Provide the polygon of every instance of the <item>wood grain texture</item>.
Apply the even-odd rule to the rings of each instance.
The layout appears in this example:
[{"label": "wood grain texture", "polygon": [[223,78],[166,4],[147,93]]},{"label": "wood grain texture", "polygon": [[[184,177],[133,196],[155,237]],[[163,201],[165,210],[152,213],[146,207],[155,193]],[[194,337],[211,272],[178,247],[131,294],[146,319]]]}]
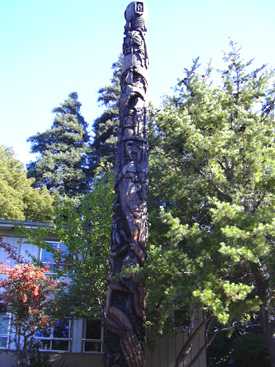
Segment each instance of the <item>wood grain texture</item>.
[{"label": "wood grain texture", "polygon": [[139,270],[143,265],[146,258],[146,246],[148,235],[147,210],[148,168],[147,121],[147,81],[148,59],[145,37],[146,32],[143,1],[137,1],[129,4],[125,12],[126,21],[123,46],[123,67],[121,79],[121,95],[119,104],[120,120],[116,153],[116,175],[115,186],[116,198],[114,203],[110,257],[110,270],[108,290],[105,313],[105,344],[106,366],[111,367],[144,367],[144,319],[145,315],[144,304],[145,291],[143,281]]}]

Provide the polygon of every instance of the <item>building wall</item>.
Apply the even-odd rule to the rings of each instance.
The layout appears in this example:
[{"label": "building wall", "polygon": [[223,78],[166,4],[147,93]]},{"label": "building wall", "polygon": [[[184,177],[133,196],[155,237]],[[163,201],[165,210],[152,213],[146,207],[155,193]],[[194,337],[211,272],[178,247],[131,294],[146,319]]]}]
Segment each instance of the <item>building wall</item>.
[{"label": "building wall", "polygon": [[[50,358],[53,367],[104,367],[103,354],[94,354],[72,353],[50,353]],[[14,354],[10,352],[0,352],[0,367],[14,367],[16,360]]]},{"label": "building wall", "polygon": [[[187,336],[180,332],[179,334],[172,336],[161,337],[154,347],[146,347],[146,363],[145,367],[175,367],[175,363],[176,357],[180,350],[186,340]],[[86,353],[49,353],[53,367],[104,367],[104,357],[103,353],[92,354]],[[15,361],[13,353],[2,351],[0,354],[0,367],[13,367]],[[185,367],[195,355],[199,347],[198,340],[194,345],[189,357],[185,364],[181,364],[180,367]],[[206,358],[205,354],[202,354],[195,364],[191,367],[206,367]]]},{"label": "building wall", "polygon": [[[49,256],[42,257],[43,251],[36,246],[27,242],[24,238],[19,236],[18,234],[14,235],[12,229],[8,228],[0,228],[0,236],[3,241],[7,243],[17,250],[17,254],[24,257],[25,260],[31,262],[33,256],[41,261],[48,260],[52,261]],[[66,351],[70,352],[81,353],[83,350],[85,334],[84,334],[86,329],[85,324],[85,320],[81,319],[72,319],[70,322],[70,334],[68,338],[69,347]],[[1,288],[0,290],[0,305],[2,305],[0,308],[0,352],[7,349],[11,350],[15,350],[14,340],[14,333],[9,326],[6,334],[8,336],[6,345],[3,345],[3,325],[1,326],[1,316],[7,315],[2,303],[1,302]],[[97,340],[93,340],[90,344],[95,352],[102,351],[103,343],[102,344],[103,331],[99,332]],[[6,252],[0,247],[0,263],[4,263],[10,266],[14,266],[15,262],[9,258]],[[62,337],[60,339],[53,337],[50,342],[50,347],[45,347],[45,349],[50,350],[61,349],[59,348],[54,348],[54,344],[61,342]],[[59,242],[52,240],[46,241],[51,244],[55,245]],[[48,340],[43,339],[46,343],[42,345],[48,345]],[[51,270],[53,264],[46,263],[47,265],[51,265]],[[64,315],[65,318],[68,315]],[[0,367],[2,367],[1,363]]]},{"label": "building wall", "polygon": [[[72,320],[71,330],[72,332],[72,338],[70,352],[49,353],[52,361],[53,367],[104,367],[104,362],[103,353],[81,353],[84,324],[84,320]],[[154,347],[146,347],[146,367],[174,367],[176,357],[184,344],[188,336],[180,331],[177,335],[167,336],[161,338],[156,342]],[[36,246],[26,243],[23,237],[14,234],[14,230],[11,224],[3,227],[0,222],[0,237],[12,245],[18,248],[18,253],[27,256],[26,250],[36,257],[40,256],[40,250]],[[0,350],[0,367],[13,367],[15,361],[13,352],[4,349]],[[187,361],[179,367],[185,367],[196,354],[199,349],[204,343],[204,333],[202,329],[194,342],[193,346]],[[203,353],[192,367],[206,367],[206,353]],[[13,263],[5,257],[5,253],[0,248],[0,262],[7,262],[10,266]],[[199,312],[193,314],[193,328],[200,320],[201,316]]]}]

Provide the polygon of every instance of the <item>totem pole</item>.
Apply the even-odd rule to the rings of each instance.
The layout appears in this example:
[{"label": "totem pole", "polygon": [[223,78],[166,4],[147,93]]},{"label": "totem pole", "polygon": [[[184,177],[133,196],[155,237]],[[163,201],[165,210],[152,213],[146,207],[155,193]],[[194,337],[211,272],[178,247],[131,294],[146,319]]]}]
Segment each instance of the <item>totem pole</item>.
[{"label": "totem pole", "polygon": [[125,12],[126,21],[123,46],[123,66],[121,80],[121,95],[119,104],[120,114],[120,122],[116,155],[116,177],[115,186],[116,198],[114,203],[110,257],[110,271],[105,314],[105,338],[106,366],[111,367],[144,367],[144,298],[145,294],[143,281],[140,272],[146,258],[146,244],[148,235],[147,220],[148,152],[146,127],[147,113],[147,80],[148,58],[145,37],[144,1],[135,1],[129,4]]}]

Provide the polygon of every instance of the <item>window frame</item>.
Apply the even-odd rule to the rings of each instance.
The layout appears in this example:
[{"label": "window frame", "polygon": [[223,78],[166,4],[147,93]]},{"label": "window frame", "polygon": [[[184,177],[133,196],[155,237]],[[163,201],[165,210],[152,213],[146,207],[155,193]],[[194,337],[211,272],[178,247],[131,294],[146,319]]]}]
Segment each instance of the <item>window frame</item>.
[{"label": "window frame", "polygon": [[5,348],[0,345],[0,351],[2,350],[6,350],[10,349],[10,343],[12,323],[12,317],[11,313],[7,312],[0,312],[0,315],[6,315],[8,319],[8,323],[7,332],[6,334],[0,334],[0,338],[5,338],[7,339]]},{"label": "window frame", "polygon": [[[50,331],[50,336],[48,337],[33,336],[34,341],[48,341],[50,346],[50,348],[43,348],[39,347],[40,352],[51,352],[60,353],[71,352],[72,348],[73,339],[72,330],[73,330],[72,325],[72,319],[68,318],[63,319],[69,321],[68,329],[69,333],[68,334],[68,338],[63,338],[55,337],[54,335],[54,331],[55,327],[51,326],[49,327]],[[66,349],[53,349],[53,343],[56,341],[63,341],[68,342],[68,348]],[[56,320],[59,321],[61,320]]]},{"label": "window frame", "polygon": [[[81,343],[81,353],[94,354],[100,354],[104,352],[103,347],[104,349],[104,329],[102,320],[94,320],[100,322],[100,339],[96,339],[86,338],[87,326],[87,319],[84,319],[83,322],[82,334]],[[92,351],[93,350],[86,350],[85,345],[86,347],[86,342],[90,342],[100,344],[100,351],[96,350]]]},{"label": "window frame", "polygon": [[[47,271],[47,274],[50,275],[55,276],[57,273],[56,268],[57,264],[54,258],[53,260],[53,262],[49,262],[43,261],[42,260],[43,251],[51,252],[46,249],[41,247],[39,247],[38,258],[38,260],[43,266],[48,267],[49,267],[49,271]],[[56,246],[55,250],[60,250],[61,246],[67,246],[62,242],[57,241],[53,241],[47,240],[49,241],[44,241],[51,246]],[[56,271],[52,271],[51,267],[55,270]],[[53,256],[54,257],[54,254],[52,254]]]}]

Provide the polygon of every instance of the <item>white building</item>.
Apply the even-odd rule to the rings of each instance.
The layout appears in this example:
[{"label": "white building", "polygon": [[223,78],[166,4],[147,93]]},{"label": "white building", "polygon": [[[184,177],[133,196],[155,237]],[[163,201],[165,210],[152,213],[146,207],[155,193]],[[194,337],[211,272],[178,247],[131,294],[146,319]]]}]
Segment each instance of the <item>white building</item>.
[{"label": "white building", "polygon": [[[91,320],[68,318],[64,314],[64,319],[57,321],[55,325],[47,330],[39,332],[35,336],[40,342],[42,352],[49,353],[54,367],[62,366],[71,367],[104,367],[103,340],[103,329],[100,320]],[[0,238],[7,243],[13,246],[17,250],[17,254],[31,262],[34,257],[46,265],[53,275],[56,265],[52,253],[29,242],[18,232],[18,227],[22,227],[35,230],[35,229],[50,226],[44,223],[12,221],[0,219]],[[174,367],[176,358],[188,336],[183,332],[174,335],[161,338],[157,343],[153,350],[146,348],[146,367]],[[7,311],[7,307],[1,299],[1,289],[0,292],[0,367],[13,367],[15,360],[12,352],[15,348],[14,339],[14,333],[11,326],[11,319],[12,315]],[[191,360],[205,343],[203,332],[198,334],[194,340],[192,350],[188,358]],[[14,261],[10,259],[5,251],[0,246],[0,262],[9,265],[14,265]],[[206,354],[204,351],[191,367],[206,367]],[[46,240],[53,248],[60,248],[64,245],[52,238],[47,238]],[[184,367],[183,363],[178,367]],[[195,324],[200,322],[199,318]]]},{"label": "white building", "polygon": [[[68,318],[64,317],[64,320],[58,320],[53,327],[36,333],[35,337],[40,343],[42,351],[52,353],[65,353],[88,354],[90,358],[84,357],[86,359],[91,359],[93,354],[102,357],[103,351],[103,330],[100,320],[91,320]],[[49,268],[49,272],[53,275],[55,271],[56,264],[52,253],[44,249],[30,243],[18,234],[18,226],[30,229],[34,229],[44,227],[48,224],[31,222],[24,222],[5,220],[0,220],[0,237],[2,240],[16,249],[18,255],[22,256],[27,262],[31,262],[34,258],[38,260]],[[11,321],[12,315],[7,312],[7,308],[2,299],[0,290],[0,357],[4,352],[15,350],[14,335],[11,325]],[[6,251],[0,247],[0,263],[8,265],[14,265],[15,261],[10,259]],[[45,241],[55,249],[59,249],[64,245],[50,238]],[[9,367],[8,364],[2,367]],[[0,358],[0,366],[2,366]]]}]

